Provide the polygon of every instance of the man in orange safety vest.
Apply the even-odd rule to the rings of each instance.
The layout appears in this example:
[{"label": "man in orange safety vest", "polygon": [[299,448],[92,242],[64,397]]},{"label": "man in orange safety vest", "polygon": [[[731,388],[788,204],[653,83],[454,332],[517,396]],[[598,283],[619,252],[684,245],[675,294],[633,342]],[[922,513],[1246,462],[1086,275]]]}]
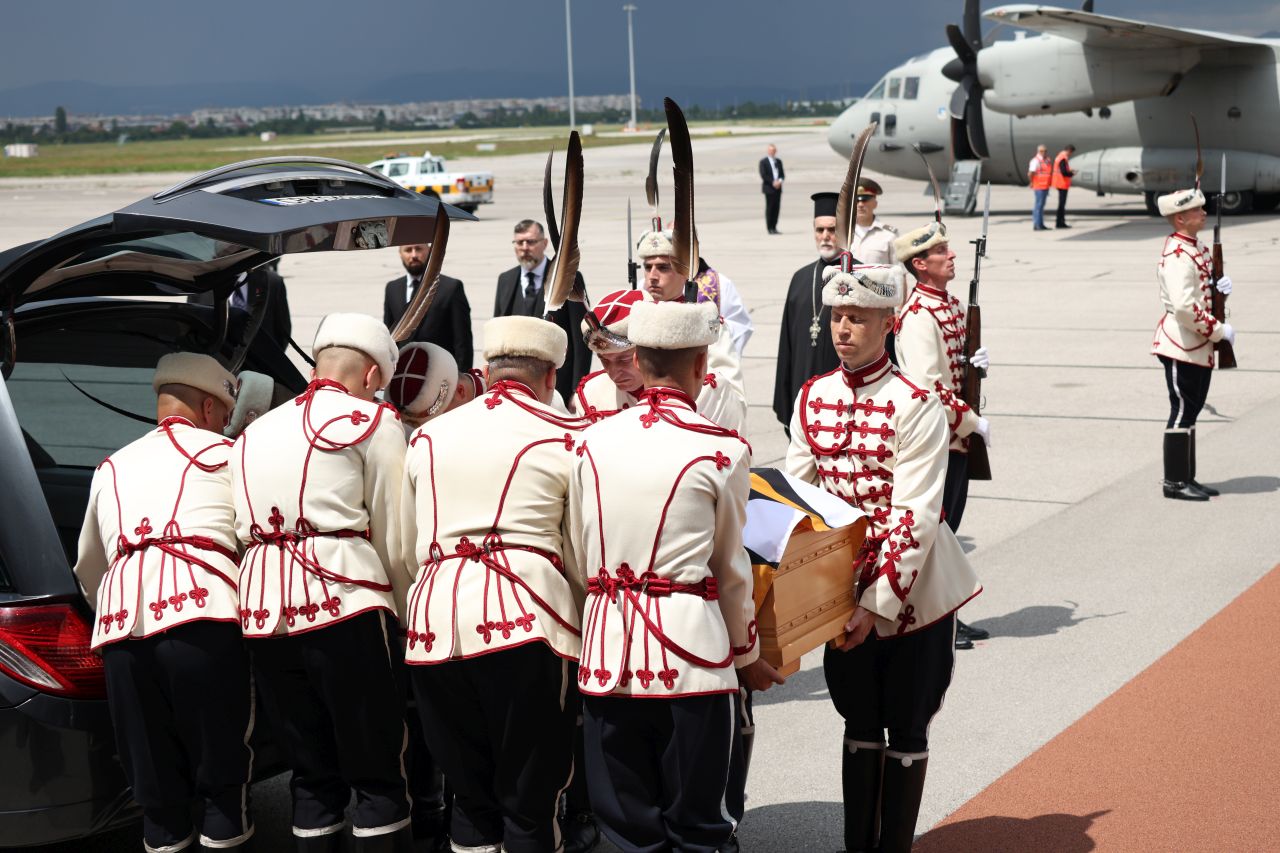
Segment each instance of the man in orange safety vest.
[{"label": "man in orange safety vest", "polygon": [[1057,154],[1053,164],[1051,184],[1058,192],[1058,202],[1055,228],[1063,229],[1070,228],[1065,221],[1065,209],[1067,194],[1071,186],[1071,180],[1075,173],[1070,167],[1069,159],[1075,150],[1075,145],[1069,144]]},{"label": "man in orange safety vest", "polygon": [[1034,202],[1032,215],[1034,231],[1047,230],[1043,220],[1043,213],[1052,180],[1052,164],[1047,155],[1047,147],[1042,144],[1037,147],[1036,155],[1031,159],[1028,168],[1028,178],[1034,193]]}]

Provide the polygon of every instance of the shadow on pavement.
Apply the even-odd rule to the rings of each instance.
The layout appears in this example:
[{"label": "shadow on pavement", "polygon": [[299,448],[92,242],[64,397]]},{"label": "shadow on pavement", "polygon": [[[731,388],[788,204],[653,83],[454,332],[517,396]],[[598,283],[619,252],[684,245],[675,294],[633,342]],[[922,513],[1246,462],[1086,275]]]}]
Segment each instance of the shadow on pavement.
[{"label": "shadow on pavement", "polygon": [[753,705],[768,705],[791,701],[800,701],[813,700],[830,701],[823,668],[819,666],[809,669],[802,670],[787,677],[786,683],[763,692],[755,692],[752,697]]},{"label": "shadow on pavement", "polygon": [[914,853],[972,853],[977,850],[986,853],[1026,853],[1031,850],[1046,853],[1087,853],[1097,848],[1089,832],[1095,820],[1110,812],[1101,811],[1081,816],[1060,813],[1041,815],[1028,819],[994,816],[958,822],[937,827],[918,838],[913,848]]},{"label": "shadow on pavement", "polygon": [[1014,638],[1027,638],[1051,635],[1085,621],[1119,615],[1118,613],[1079,617],[1075,615],[1079,604],[1068,601],[1069,606],[1053,605],[1034,605],[1000,616],[970,622],[971,627],[986,629],[994,639],[1003,637]]},{"label": "shadow on pavement", "polygon": [[[841,802],[822,802],[811,801],[774,804],[753,809],[749,807],[738,830],[743,851],[778,851],[797,850],[832,853],[843,848],[843,807]],[[838,782],[832,796],[838,798],[840,794]]]},{"label": "shadow on pavement", "polygon": [[1268,476],[1248,476],[1235,478],[1217,483],[1205,483],[1225,494],[1256,494],[1280,491],[1280,477]]}]

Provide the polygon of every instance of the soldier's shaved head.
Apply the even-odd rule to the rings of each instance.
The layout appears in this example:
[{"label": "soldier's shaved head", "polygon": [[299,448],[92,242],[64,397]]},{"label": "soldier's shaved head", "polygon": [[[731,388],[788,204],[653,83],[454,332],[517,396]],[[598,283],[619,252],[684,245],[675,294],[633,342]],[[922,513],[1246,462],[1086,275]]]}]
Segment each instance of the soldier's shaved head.
[{"label": "soldier's shaved head", "polygon": [[170,383],[161,386],[157,391],[157,423],[168,417],[182,417],[192,422],[196,427],[220,433],[229,423],[230,412],[222,401],[202,390],[184,384]]},{"label": "soldier's shaved head", "polygon": [[531,388],[543,403],[549,402],[555,390],[556,367],[552,363],[528,356],[515,356],[505,355],[492,358],[485,367],[486,383],[489,386],[499,381],[506,380],[520,382]]},{"label": "soldier's shaved head", "polygon": [[318,379],[325,379],[340,383],[352,394],[365,400],[373,400],[376,392],[381,386],[381,372],[375,361],[363,352],[352,348],[337,346],[330,346],[317,353],[313,376]]}]

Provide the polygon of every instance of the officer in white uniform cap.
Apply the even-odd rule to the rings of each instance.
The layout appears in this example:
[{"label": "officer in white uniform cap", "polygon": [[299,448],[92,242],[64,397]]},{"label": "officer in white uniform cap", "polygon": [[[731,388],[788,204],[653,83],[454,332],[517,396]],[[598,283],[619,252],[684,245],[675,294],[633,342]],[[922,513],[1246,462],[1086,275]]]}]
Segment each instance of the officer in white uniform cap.
[{"label": "officer in white uniform cap", "polygon": [[906,853],[911,848],[928,758],[928,729],[950,682],[954,658],[955,611],[981,589],[953,533],[941,521],[949,432],[943,406],[934,392],[908,378],[891,363],[883,343],[894,321],[902,275],[898,267],[854,265],[846,252],[839,263],[824,272],[823,302],[831,308],[831,333],[842,366],[804,383],[795,403],[786,468],[791,475],[823,488],[862,510],[869,518],[868,536],[854,563],[856,608],[839,648],[827,647],[823,666],[831,698],[846,724],[842,767],[846,850]]},{"label": "officer in white uniform cap", "polygon": [[1214,319],[1211,302],[1214,286],[1223,294],[1230,294],[1233,282],[1226,276],[1213,281],[1211,249],[1197,238],[1206,221],[1204,195],[1198,188],[1162,195],[1156,200],[1159,211],[1169,222],[1174,231],[1165,239],[1157,272],[1164,312],[1157,325],[1151,350],[1163,367],[1171,405],[1163,445],[1164,468],[1163,495],[1167,498],[1203,502],[1220,492],[1196,481],[1195,427],[1198,415],[1205,404],[1215,362],[1214,344],[1220,341],[1234,342],[1236,334],[1231,324]]},{"label": "officer in white uniform cap", "polygon": [[238,557],[229,462],[233,445],[221,434],[236,403],[237,380],[211,356],[184,352],[163,356],[154,373],[158,427],[105,459],[94,474],[74,571],[95,611],[92,648],[103,657],[109,706],[121,761],[135,801],[142,807],[144,850],[176,852],[197,844],[192,805],[202,814],[199,844],[228,851],[242,849],[253,833],[248,800],[252,753],[247,744],[253,725],[251,673],[239,627],[236,581]]},{"label": "officer in white uniform cap", "polygon": [[483,328],[488,389],[481,399],[422,425],[410,439],[403,488],[403,547],[416,578],[405,610],[406,657],[429,749],[441,766],[455,796],[450,832],[455,851],[553,851],[561,847],[556,807],[573,771],[572,734],[577,710],[571,698],[580,647],[581,571],[563,533],[568,524],[566,501],[579,432],[589,422],[563,414],[554,405],[557,372],[566,356],[567,336],[559,325],[539,318],[509,316],[491,319]]},{"label": "officer in white uniform cap", "polygon": [[394,409],[373,399],[391,378],[398,351],[389,333],[377,319],[359,314],[330,314],[322,320],[312,349],[316,360],[312,381],[302,395],[256,419],[237,440],[231,460],[238,537],[246,549],[239,574],[240,623],[254,653],[262,695],[293,771],[293,831],[299,851],[338,851],[352,788],[357,792],[352,821],[357,851],[407,851],[410,813],[402,760],[405,737],[401,700],[393,669],[396,614],[410,580],[402,559],[399,498],[405,451],[405,436]]},{"label": "officer in white uniform cap", "polygon": [[[582,325],[582,333],[604,369],[589,374],[580,381],[575,396],[575,410],[595,421],[636,405],[643,388],[641,375],[635,363],[635,346],[625,337],[632,308],[645,298],[639,290],[622,290],[605,295],[591,308],[596,317],[612,334],[612,339],[602,336],[592,337],[586,320]],[[747,408],[745,399],[734,391],[724,376],[711,369],[705,376],[696,400],[698,412],[719,425],[739,433],[744,432]]]},{"label": "officer in white uniform cap", "polygon": [[741,540],[749,488],[750,447],[741,437],[697,413],[694,400],[707,371],[707,347],[719,338],[721,323],[713,306],[642,302],[633,307],[628,327],[645,387],[638,404],[589,427],[580,443],[572,483],[572,540],[588,579],[578,686],[584,696],[586,769],[596,814],[610,839],[624,850],[670,849],[715,850],[731,838],[735,824],[724,808],[731,754],[738,736],[734,706],[740,683],[761,690],[782,679],[758,654],[750,563]]}]

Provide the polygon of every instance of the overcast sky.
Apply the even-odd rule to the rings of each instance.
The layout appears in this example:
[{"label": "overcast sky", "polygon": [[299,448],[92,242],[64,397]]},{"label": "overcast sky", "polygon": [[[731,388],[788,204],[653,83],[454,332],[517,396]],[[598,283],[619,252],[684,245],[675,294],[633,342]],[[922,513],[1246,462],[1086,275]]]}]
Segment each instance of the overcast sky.
[{"label": "overcast sky", "polygon": [[[31,0],[6,5],[0,64],[0,89],[69,80],[134,85],[248,82],[299,84],[344,98],[368,85],[398,75],[429,73],[443,96],[499,94],[466,90],[472,76],[488,90],[510,78],[528,77],[551,95],[565,92],[565,4],[559,0],[394,0],[363,4],[346,0],[189,2],[185,0]],[[635,0],[637,71],[642,92],[673,80],[695,79],[708,86],[740,84],[801,94],[807,86],[861,87],[908,56],[945,43],[942,26],[961,17],[961,0]],[[573,0],[575,87],[579,94],[623,93],[627,88],[626,17],[620,0]],[[1280,29],[1280,3],[1269,0],[1097,0],[1096,12],[1148,21],[1255,35]]]}]

